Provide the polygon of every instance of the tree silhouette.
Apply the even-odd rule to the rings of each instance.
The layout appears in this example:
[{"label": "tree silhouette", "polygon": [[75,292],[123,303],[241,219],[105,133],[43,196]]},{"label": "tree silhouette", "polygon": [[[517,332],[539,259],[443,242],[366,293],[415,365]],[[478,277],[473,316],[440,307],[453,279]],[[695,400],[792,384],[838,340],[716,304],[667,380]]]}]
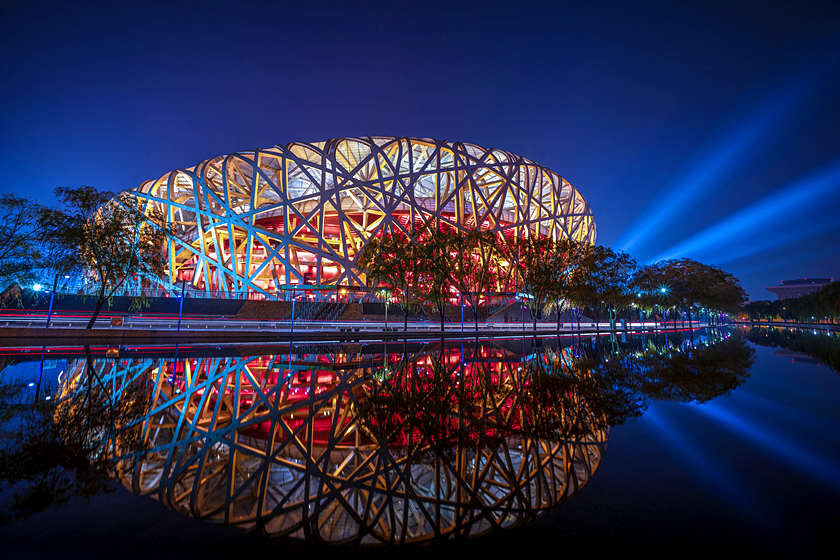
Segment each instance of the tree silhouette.
[{"label": "tree silhouette", "polygon": [[57,259],[64,263],[66,269],[76,271],[94,286],[97,299],[87,329],[92,328],[105,302],[118,293],[130,279],[141,277],[157,277],[165,273],[169,258],[164,249],[166,240],[175,234],[164,217],[151,210],[146,202],[127,192],[117,195],[85,186],[76,188],[57,187],[56,195],[64,205],[63,209],[48,211],[45,220],[48,231],[48,240]]},{"label": "tree silhouette", "polygon": [[424,264],[423,255],[418,246],[412,239],[420,236],[425,231],[421,228],[411,228],[408,235],[398,231],[386,234],[380,238],[371,238],[357,260],[357,265],[367,276],[368,288],[377,288],[383,285],[393,290],[397,297],[404,316],[404,330],[407,330],[407,316],[421,293],[420,286],[420,279]]}]

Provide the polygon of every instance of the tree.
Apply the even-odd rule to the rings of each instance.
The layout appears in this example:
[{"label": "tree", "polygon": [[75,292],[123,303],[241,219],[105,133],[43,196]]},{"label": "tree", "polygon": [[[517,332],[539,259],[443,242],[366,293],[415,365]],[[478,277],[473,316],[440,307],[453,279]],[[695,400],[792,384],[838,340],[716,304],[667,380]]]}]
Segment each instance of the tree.
[{"label": "tree", "polygon": [[538,314],[555,298],[555,272],[554,268],[555,258],[555,248],[554,243],[549,237],[533,234],[521,238],[504,246],[504,258],[515,270],[515,276],[518,281],[518,290],[526,294],[528,298],[528,306],[532,314],[533,326],[535,331]]},{"label": "tree", "polygon": [[561,308],[562,304],[578,303],[582,298],[581,287],[585,286],[589,271],[588,267],[590,263],[588,256],[592,249],[592,245],[565,238],[556,241],[552,251],[552,265],[553,277],[551,298],[555,305],[557,316],[557,328],[559,333]]},{"label": "tree", "polygon": [[[379,238],[370,239],[357,260],[357,265],[367,276],[367,280],[369,288],[376,288],[383,284],[395,292],[404,315],[404,330],[407,330],[407,316],[410,308],[419,294],[419,278],[423,263],[417,244],[412,241],[411,237],[400,232],[386,234]],[[422,230],[411,229],[412,237],[421,235]]]},{"label": "tree", "polygon": [[792,320],[809,323],[815,321],[820,322],[828,320],[835,322],[840,318],[840,281],[825,285],[819,292],[789,299],[770,301],[764,300],[751,302],[745,306],[744,310],[752,320],[766,319],[771,320]]},{"label": "tree", "polygon": [[588,252],[584,258],[586,274],[578,290],[579,296],[582,301],[592,306],[596,315],[595,319],[597,326],[599,312],[602,304],[606,304],[610,314],[610,323],[614,326],[614,315],[616,308],[627,307],[632,300],[632,290],[634,274],[636,263],[628,254],[602,246],[594,245]]},{"label": "tree", "polygon": [[45,233],[44,222],[45,214],[42,206],[26,199],[3,193],[0,197],[0,281],[5,285],[14,282],[22,284],[32,279],[34,271],[44,266],[42,241]]},{"label": "tree", "polygon": [[462,296],[468,300],[473,310],[475,327],[478,331],[478,308],[482,295],[488,291],[495,283],[496,254],[499,250],[496,234],[476,229],[468,231],[461,236],[454,239],[454,258],[451,263],[451,279],[452,283]]},{"label": "tree", "polygon": [[452,276],[453,264],[459,240],[458,234],[454,229],[439,225],[434,229],[430,226],[415,239],[421,269],[419,287],[421,296],[426,302],[437,310],[440,320],[440,331],[444,332],[444,327],[446,303],[452,294]]},{"label": "tree", "polygon": [[[392,289],[398,294],[400,304],[406,314],[413,301],[420,300],[436,309],[440,318],[441,332],[444,328],[446,305],[455,289],[471,302],[477,326],[477,308],[481,296],[492,284],[496,239],[494,234],[475,230],[460,235],[453,229],[445,226],[435,230],[432,226],[411,227],[408,235],[400,233],[388,233],[380,238],[371,239],[357,260],[357,265],[367,276],[370,289],[383,285]],[[407,318],[403,328],[408,329]]]},{"label": "tree", "polygon": [[818,306],[822,316],[830,318],[835,322],[840,316],[840,281],[833,282],[824,287],[816,295]]},{"label": "tree", "polygon": [[735,277],[719,268],[688,259],[676,259],[659,262],[645,267],[636,274],[633,287],[645,294],[643,299],[657,301],[666,307],[688,311],[691,323],[691,310],[696,306],[706,307],[720,311],[735,312],[745,299],[745,293]]},{"label": "tree", "polygon": [[115,402],[109,390],[102,385],[92,369],[87,369],[88,387],[96,380],[97,390],[79,390],[53,400],[42,400],[35,403],[24,402],[24,395],[28,396],[25,386],[4,381],[0,382],[0,435],[5,443],[0,449],[0,489],[13,499],[11,506],[0,515],[0,523],[11,522],[41,511],[52,505],[63,503],[75,497],[86,497],[113,488],[110,480],[118,461],[115,450],[124,455],[142,451],[144,446],[139,423],[147,405],[141,384],[134,382],[122,387],[122,397]]},{"label": "tree", "polygon": [[57,187],[56,196],[64,205],[63,209],[49,211],[46,220],[51,246],[66,267],[84,276],[95,288],[97,300],[87,328],[92,328],[105,302],[119,293],[129,279],[139,276],[154,277],[162,275],[166,269],[165,242],[174,234],[165,219],[129,191],[116,195],[87,186],[76,188]]},{"label": "tree", "polygon": [[641,308],[650,311],[655,311],[657,307],[667,308],[670,304],[668,297],[668,287],[665,285],[667,281],[666,275],[658,266],[652,265],[645,265],[636,271],[631,282],[631,290],[636,293],[636,299],[633,301]]}]

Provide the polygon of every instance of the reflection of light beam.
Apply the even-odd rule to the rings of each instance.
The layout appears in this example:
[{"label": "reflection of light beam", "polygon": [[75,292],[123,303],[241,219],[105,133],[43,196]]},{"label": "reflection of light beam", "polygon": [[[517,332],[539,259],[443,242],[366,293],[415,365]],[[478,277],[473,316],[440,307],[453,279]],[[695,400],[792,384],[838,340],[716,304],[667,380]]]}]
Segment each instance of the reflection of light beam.
[{"label": "reflection of light beam", "polygon": [[617,245],[623,250],[628,250],[635,244],[657,231],[666,221],[679,215],[678,210],[689,203],[693,197],[712,188],[716,181],[737,159],[760,139],[766,137],[770,128],[780,123],[794,105],[811,87],[815,80],[808,78],[797,82],[768,99],[716,144],[716,148],[708,153],[695,165],[678,180],[671,183],[657,194],[653,206],[645,210],[628,233],[623,236]]},{"label": "reflection of light beam", "polygon": [[820,438],[840,442],[840,434],[830,430],[825,430],[826,420],[822,419],[817,416],[789,406],[779,404],[764,397],[740,391],[732,395],[732,402],[740,407],[752,408],[761,413],[791,425],[797,425],[813,433],[820,433]]},{"label": "reflection of light beam", "polygon": [[680,243],[648,262],[652,262],[682,256],[695,255],[721,244],[729,244],[738,237],[756,228],[774,226],[778,227],[778,223],[787,224],[786,215],[801,206],[814,201],[818,197],[825,195],[840,185],[840,161],[837,161],[816,173],[797,181],[742,210],[721,222]]},{"label": "reflection of light beam", "polygon": [[763,447],[792,466],[796,467],[829,484],[836,490],[840,490],[840,470],[824,459],[769,431],[766,426],[758,426],[730,411],[725,410],[714,403],[690,407],[715,420],[732,431],[753,442]]},{"label": "reflection of light beam", "polygon": [[751,501],[734,482],[729,475],[716,465],[714,459],[693,445],[689,444],[690,439],[682,434],[678,434],[668,423],[664,418],[654,411],[652,406],[641,418],[658,433],[680,457],[683,462],[693,470],[695,476],[722,496],[737,503],[742,509],[751,510]]}]

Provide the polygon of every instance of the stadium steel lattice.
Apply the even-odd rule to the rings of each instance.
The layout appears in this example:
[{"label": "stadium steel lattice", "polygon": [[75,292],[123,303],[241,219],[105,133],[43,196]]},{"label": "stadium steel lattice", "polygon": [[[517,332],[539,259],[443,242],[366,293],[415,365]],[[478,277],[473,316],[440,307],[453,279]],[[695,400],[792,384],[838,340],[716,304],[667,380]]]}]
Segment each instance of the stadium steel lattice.
[{"label": "stadium steel lattice", "polygon": [[[591,479],[603,456],[608,435],[607,419],[579,393],[559,402],[537,390],[533,379],[547,368],[555,378],[565,378],[551,368],[566,368],[572,358],[567,349],[538,359],[524,358],[504,349],[483,346],[463,354],[458,348],[413,353],[361,354],[348,347],[310,354],[215,357],[183,358],[176,362],[161,358],[96,360],[94,391],[105,391],[115,406],[127,401],[142,403],[137,422],[145,443],[140,451],[122,449],[118,442],[103,442],[103,448],[124,453],[118,467],[118,478],[133,492],[154,497],[168,507],[201,519],[256,529],[270,536],[287,536],[330,543],[395,544],[478,535],[527,522],[570,497]],[[62,402],[83,402],[91,388],[84,359],[72,364],[62,388]],[[576,428],[570,431],[549,421],[539,430],[546,417]],[[530,431],[522,428],[532,418]]]},{"label": "stadium steel lattice", "polygon": [[153,181],[146,181],[133,191],[149,211],[164,214],[169,222],[184,232],[180,239],[168,241],[169,269],[166,277],[151,279],[154,286],[170,291],[183,280],[194,289],[228,295],[274,298],[285,288],[302,284],[365,286],[364,277],[353,265],[368,239],[390,232],[408,230],[409,224],[440,223],[461,231],[480,227],[509,239],[535,232],[555,238],[566,238],[595,243],[595,223],[590,207],[577,190],[561,176],[523,157],[497,149],[487,149],[471,144],[429,139],[378,137],[336,138],[312,143],[296,142],[267,149],[215,157],[189,168],[174,170]]}]

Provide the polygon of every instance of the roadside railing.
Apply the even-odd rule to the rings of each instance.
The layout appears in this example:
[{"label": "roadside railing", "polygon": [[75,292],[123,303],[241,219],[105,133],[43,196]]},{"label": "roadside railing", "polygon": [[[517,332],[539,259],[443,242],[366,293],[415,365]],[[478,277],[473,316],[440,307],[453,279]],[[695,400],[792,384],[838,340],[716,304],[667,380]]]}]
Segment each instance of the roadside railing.
[{"label": "roadside railing", "polygon": [[[204,317],[200,318],[182,318],[180,327],[182,331],[276,330],[286,332],[294,325],[294,332],[315,332],[334,331],[341,332],[382,331],[386,324],[381,321],[340,321],[332,319],[300,319],[290,320],[253,319],[245,320],[220,317],[216,318]],[[176,330],[178,326],[178,317],[119,316],[105,315],[97,319],[94,328],[105,329]],[[486,331],[512,331],[533,332],[532,321],[518,322],[498,322],[480,321],[476,331],[474,322],[446,322],[443,330],[450,331],[479,332]],[[46,328],[46,316],[0,316],[0,328]],[[560,322],[559,331],[567,333],[581,331],[590,334],[611,332],[609,322],[592,322],[582,323]],[[85,317],[56,315],[51,316],[49,328],[62,329],[85,329],[89,319]],[[406,329],[410,332],[440,332],[439,320],[408,321]],[[619,332],[652,331],[662,329],[662,325],[654,322],[629,323],[616,330]],[[559,330],[557,321],[537,321],[537,331],[548,332]],[[403,325],[390,322],[387,331],[403,331]],[[692,328],[709,326],[705,323],[694,322]],[[679,329],[680,325],[669,325],[668,330]]]}]

